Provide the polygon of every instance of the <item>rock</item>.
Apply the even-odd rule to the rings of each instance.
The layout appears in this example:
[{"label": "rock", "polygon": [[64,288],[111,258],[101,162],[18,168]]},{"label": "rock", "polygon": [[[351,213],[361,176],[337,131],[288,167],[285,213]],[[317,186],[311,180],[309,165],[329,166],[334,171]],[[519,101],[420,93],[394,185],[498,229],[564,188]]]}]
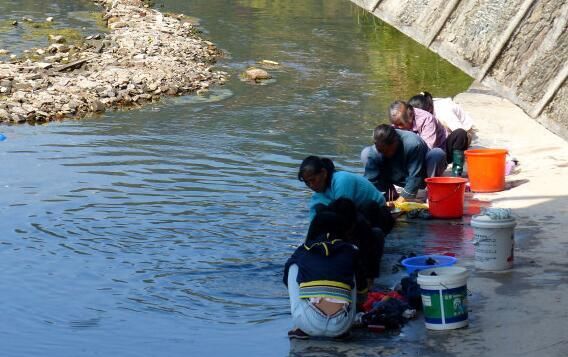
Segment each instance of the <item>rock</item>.
[{"label": "rock", "polygon": [[4,49],[0,49],[0,56],[2,56],[10,54],[10,51]]},{"label": "rock", "polygon": [[26,121],[25,117],[23,115],[15,114],[17,113],[12,113],[10,118],[10,122],[11,121],[19,123],[22,123]]},{"label": "rock", "polygon": [[48,52],[53,53],[63,52],[67,52],[71,49],[69,47],[64,44],[58,43],[53,43],[55,44],[51,44],[47,49]]},{"label": "rock", "polygon": [[8,70],[0,69],[0,80],[3,79],[5,79],[10,80],[14,78],[13,74]]},{"label": "rock", "polygon": [[96,81],[92,81],[85,78],[81,78],[76,84],[79,88],[87,90],[93,89],[98,86],[98,83]]},{"label": "rock", "polygon": [[27,22],[33,22],[33,20],[29,17],[23,17],[22,19]]},{"label": "rock", "polygon": [[112,30],[120,28],[128,27],[128,23],[120,21],[112,23],[107,27]]},{"label": "rock", "polygon": [[[67,45],[72,39],[56,33],[50,36],[47,48],[26,50],[30,58],[19,59],[14,55],[10,63],[0,63],[0,109],[4,107],[2,115],[12,121],[42,122],[70,115],[81,116],[88,112],[100,112],[111,106],[136,105],[145,101],[158,100],[163,94],[176,95],[198,90],[203,95],[210,84],[225,81],[225,75],[210,68],[218,54],[213,43],[204,43],[202,39],[197,38],[191,26],[186,28],[180,17],[165,15],[155,10],[143,10],[141,0],[94,0],[106,6],[104,17],[112,31],[105,35],[93,34],[86,38],[90,41],[73,49]],[[38,54],[43,57],[42,62],[34,62]],[[51,17],[45,20],[50,23],[55,20]],[[258,74],[255,79],[264,77]],[[42,27],[41,23],[34,27]]]},{"label": "rock", "polygon": [[91,111],[96,112],[104,112],[106,108],[105,109],[105,105],[102,102],[98,100],[93,100],[89,105]]},{"label": "rock", "polygon": [[3,109],[0,109],[0,121],[7,121],[11,120],[11,116],[9,112]]},{"label": "rock", "polygon": [[46,22],[53,22],[54,20],[54,18],[52,17],[47,17],[46,20]]},{"label": "rock", "polygon": [[11,56],[10,54],[10,59],[14,60],[18,57],[16,55],[12,54]]},{"label": "rock", "polygon": [[66,41],[67,40],[63,37],[65,36],[57,35],[49,35],[49,40],[56,43],[65,43]]},{"label": "rock", "polygon": [[272,78],[268,72],[262,69],[256,68],[253,67],[246,70],[244,74],[244,77],[249,80],[258,82],[259,81],[268,79]]},{"label": "rock", "polygon": [[27,104],[22,104],[22,108],[26,114],[34,113],[36,112],[36,108],[31,105]]},{"label": "rock", "polygon": [[52,65],[51,63],[41,62],[37,62],[36,65],[38,68],[43,69],[43,70],[48,69],[52,67]]},{"label": "rock", "polygon": [[28,92],[30,91],[34,88],[33,87],[30,83],[26,82],[14,82],[12,85],[13,92],[14,91]]},{"label": "rock", "polygon": [[70,100],[69,103],[66,104],[69,108],[71,111],[75,111],[76,109],[80,107],[81,103],[75,100]]},{"label": "rock", "polygon": [[267,60],[263,60],[259,61],[260,64],[272,66],[279,66],[279,63],[275,61]]},{"label": "rock", "polygon": [[11,25],[13,26],[17,26],[18,25],[18,21],[14,21],[16,20],[12,21]]},{"label": "rock", "polygon": [[171,96],[176,95],[179,91],[179,87],[176,87],[178,86],[171,84],[173,85],[168,86],[167,89],[166,94]]},{"label": "rock", "polygon": [[42,78],[42,75],[38,73],[33,73],[31,74],[30,74],[26,76],[25,77],[26,80],[36,80]]}]

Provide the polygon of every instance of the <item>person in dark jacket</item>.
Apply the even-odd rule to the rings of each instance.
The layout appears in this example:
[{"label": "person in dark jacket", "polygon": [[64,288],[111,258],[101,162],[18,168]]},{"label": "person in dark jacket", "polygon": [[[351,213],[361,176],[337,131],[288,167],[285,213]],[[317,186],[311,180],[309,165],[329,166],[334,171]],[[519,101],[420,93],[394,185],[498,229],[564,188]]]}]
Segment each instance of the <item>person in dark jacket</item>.
[{"label": "person in dark jacket", "polygon": [[401,202],[409,198],[415,198],[419,188],[425,188],[424,178],[434,176],[440,176],[446,166],[445,159],[445,153],[441,150],[429,150],[427,144],[416,134],[410,131],[396,129],[390,125],[383,124],[376,127],[373,134],[374,145],[364,149],[361,154],[361,158],[365,167],[365,177],[381,191],[386,192],[388,197],[397,197],[393,184],[404,187],[398,200]]},{"label": "person in dark jacket", "polygon": [[288,334],[290,338],[307,338],[311,336],[334,337],[342,336],[349,331],[355,315],[357,299],[357,289],[366,290],[365,275],[360,273],[360,249],[352,242],[348,241],[349,237],[347,232],[355,223],[353,218],[357,212],[353,209],[354,215],[340,215],[335,212],[323,211],[317,213],[313,221],[318,226],[313,228],[305,243],[298,247],[285,264],[283,282],[288,288],[290,299],[292,317],[295,327]]},{"label": "person in dark jacket", "polygon": [[[343,229],[345,230],[346,240],[354,244],[359,248],[360,254],[358,262],[357,280],[365,279],[367,287],[373,287],[374,279],[379,276],[381,259],[383,255],[385,236],[381,229],[374,227],[361,212],[357,211],[354,204],[351,200],[344,198],[340,198],[330,203],[329,206],[321,207],[320,212],[331,212],[335,214],[318,215],[311,223],[307,235],[306,242],[309,242],[324,232],[326,228],[334,224],[342,224],[346,225]],[[359,289],[359,295],[364,292]]]}]

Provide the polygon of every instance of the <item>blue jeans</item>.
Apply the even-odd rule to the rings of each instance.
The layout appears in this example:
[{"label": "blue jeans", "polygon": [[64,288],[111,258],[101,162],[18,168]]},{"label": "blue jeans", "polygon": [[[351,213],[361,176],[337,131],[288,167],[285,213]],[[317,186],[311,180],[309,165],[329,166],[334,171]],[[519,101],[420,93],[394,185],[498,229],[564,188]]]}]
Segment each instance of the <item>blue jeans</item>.
[{"label": "blue jeans", "polygon": [[290,266],[288,273],[288,288],[290,300],[292,318],[295,326],[311,336],[332,337],[338,336],[348,331],[352,325],[356,310],[356,300],[357,294],[355,287],[352,291],[352,299],[353,303],[346,305],[338,312],[330,316],[323,313],[307,299],[301,299],[299,296],[299,285],[297,282],[298,266],[294,264]]}]

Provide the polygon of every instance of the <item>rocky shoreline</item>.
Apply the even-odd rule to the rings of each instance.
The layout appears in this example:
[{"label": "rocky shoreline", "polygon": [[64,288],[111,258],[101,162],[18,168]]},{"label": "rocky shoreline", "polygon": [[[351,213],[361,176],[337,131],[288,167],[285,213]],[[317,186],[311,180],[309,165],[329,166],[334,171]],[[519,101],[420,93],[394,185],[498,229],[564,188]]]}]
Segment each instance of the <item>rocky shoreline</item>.
[{"label": "rocky shoreline", "polygon": [[195,92],[199,94],[206,91],[212,85],[225,83],[227,73],[211,70],[212,66],[221,53],[213,44],[198,37],[195,27],[181,15],[167,15],[150,8],[141,0],[92,0],[103,7],[105,20],[110,32],[104,35],[87,36],[81,45],[68,45],[64,36],[50,36],[50,45],[46,48],[33,50],[34,58],[21,59],[13,58],[8,62],[0,62],[0,122],[21,123],[45,122],[66,118],[79,118],[91,113],[102,112],[106,110],[139,105],[160,99],[164,95],[181,95]]}]

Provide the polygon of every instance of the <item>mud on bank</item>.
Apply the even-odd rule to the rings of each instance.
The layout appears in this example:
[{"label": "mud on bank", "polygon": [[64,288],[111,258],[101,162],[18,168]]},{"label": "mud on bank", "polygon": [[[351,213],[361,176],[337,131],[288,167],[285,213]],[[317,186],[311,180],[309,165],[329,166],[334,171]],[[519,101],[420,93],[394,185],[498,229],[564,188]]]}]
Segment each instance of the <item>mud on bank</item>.
[{"label": "mud on bank", "polygon": [[141,105],[146,102],[157,100],[162,96],[204,92],[212,85],[225,83],[227,77],[226,73],[212,70],[212,66],[221,53],[213,44],[200,38],[194,26],[181,15],[167,15],[148,7],[145,1],[138,0],[92,0],[102,6],[105,21],[110,31],[107,35],[87,36],[81,44],[71,44],[64,36],[49,36],[50,44],[47,48],[33,49],[27,58],[13,58],[7,62],[0,61],[0,122],[24,123],[46,122],[67,117],[80,118],[89,113],[101,112],[107,109]]}]

